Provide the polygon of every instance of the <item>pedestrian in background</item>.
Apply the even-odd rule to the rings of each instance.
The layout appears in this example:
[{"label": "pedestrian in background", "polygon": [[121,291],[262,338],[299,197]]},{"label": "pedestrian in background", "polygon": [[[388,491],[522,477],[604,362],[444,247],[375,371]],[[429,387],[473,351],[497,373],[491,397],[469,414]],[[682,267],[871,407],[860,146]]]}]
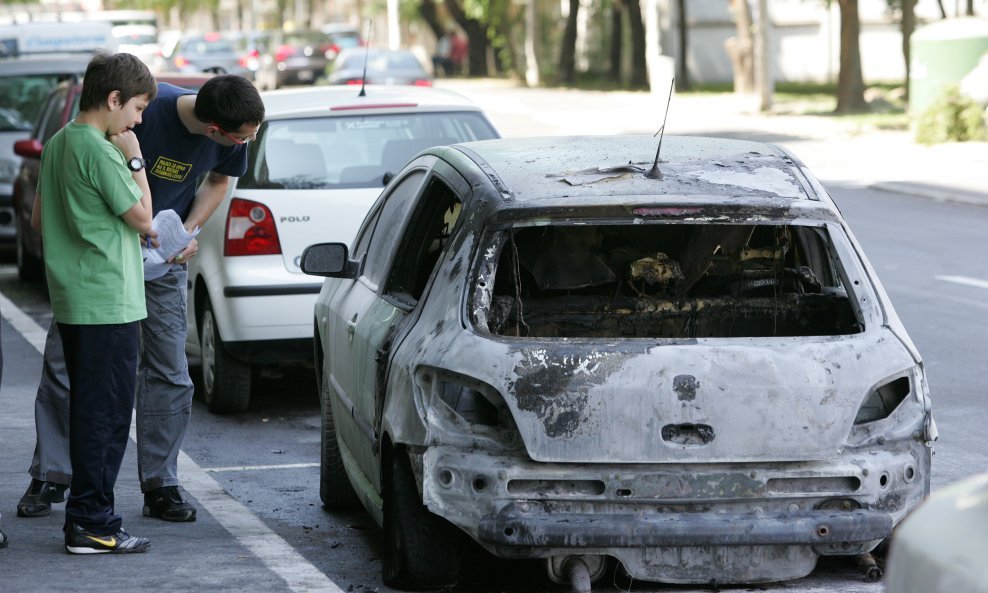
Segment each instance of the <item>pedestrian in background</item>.
[{"label": "pedestrian in background", "polygon": [[463,75],[469,50],[467,37],[453,30],[450,34],[450,43],[449,56],[450,72],[457,75]]},{"label": "pedestrian in background", "polygon": [[134,55],[97,53],[87,67],[78,116],[48,140],[42,158],[31,224],[42,233],[51,308],[59,333],[72,397],[68,401],[69,454],[72,477],[63,530],[66,551],[77,554],[145,552],[151,545],[148,539],[127,534],[114,507],[114,486],[127,444],[135,393],[139,342],[139,322],[146,317],[140,235],[153,236],[151,195],[143,168],[127,165],[142,158],[141,148],[132,128],[141,122],[142,113],[158,92],[149,69]]},{"label": "pedestrian in background", "polygon": [[[167,209],[174,210],[182,219],[187,232],[204,225],[226,194],[231,178],[244,175],[247,165],[247,143],[253,139],[264,117],[264,107],[256,88],[242,76],[224,75],[209,79],[197,93],[161,82],[157,87],[157,97],[146,110],[143,123],[133,128],[147,158],[147,178],[153,197],[154,214]],[[176,522],[195,521],[197,509],[182,496],[176,461],[189,424],[194,389],[185,352],[187,332],[187,261],[197,253],[198,244],[194,239],[173,261],[165,276],[144,282],[148,317],[141,324],[141,353],[137,384],[137,431],[138,469],[144,500],[143,515]],[[18,516],[37,517],[49,515],[52,503],[60,502],[71,476],[67,458],[69,435],[65,412],[69,398],[58,328],[52,325],[47,336],[42,374],[35,405],[37,443],[29,473],[33,479],[17,506]],[[205,174],[204,183],[196,183]]]},{"label": "pedestrian in background", "polygon": [[439,77],[440,73],[444,76],[448,76],[452,70],[452,63],[450,59],[450,55],[452,40],[452,30],[441,36],[437,41],[436,51],[432,59],[434,76]]}]

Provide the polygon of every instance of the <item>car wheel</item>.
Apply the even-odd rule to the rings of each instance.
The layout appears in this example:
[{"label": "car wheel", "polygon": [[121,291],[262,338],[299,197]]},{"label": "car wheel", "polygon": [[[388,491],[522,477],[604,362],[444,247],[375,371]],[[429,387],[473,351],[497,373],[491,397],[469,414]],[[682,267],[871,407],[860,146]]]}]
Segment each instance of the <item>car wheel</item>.
[{"label": "car wheel", "polygon": [[359,500],[347,476],[337,439],[335,424],[328,387],[328,378],[326,372],[321,372],[320,395],[322,410],[321,433],[320,482],[320,497],[325,507],[330,510],[342,510],[355,508],[359,504]]},{"label": "car wheel", "polygon": [[389,475],[385,476],[384,493],[384,551],[382,565],[384,583],[390,587],[406,590],[428,590],[453,586],[458,581],[461,563],[465,549],[463,534],[454,525],[427,510],[419,496],[413,472],[406,451],[402,448],[395,448],[388,457]]},{"label": "car wheel", "polygon": [[16,262],[18,271],[18,275],[21,280],[27,282],[37,282],[42,280],[44,273],[44,265],[42,261],[27,251],[23,243],[23,232],[18,232],[19,236],[16,243]]},{"label": "car wheel", "polygon": [[207,298],[200,324],[200,338],[203,393],[209,411],[215,413],[233,413],[245,411],[249,402],[251,382],[251,366],[234,358],[228,354],[220,336],[211,305]]}]

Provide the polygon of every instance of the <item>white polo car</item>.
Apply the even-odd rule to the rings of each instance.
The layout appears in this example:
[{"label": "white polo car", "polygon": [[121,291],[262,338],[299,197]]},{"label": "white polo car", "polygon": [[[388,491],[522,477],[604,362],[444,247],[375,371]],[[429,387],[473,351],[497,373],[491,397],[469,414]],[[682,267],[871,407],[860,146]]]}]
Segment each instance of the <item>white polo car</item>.
[{"label": "white polo car", "polygon": [[189,262],[188,353],[202,357],[202,386],[208,407],[213,412],[238,412],[248,407],[252,374],[265,365],[312,365],[313,305],[323,283],[300,272],[299,261],[305,246],[327,240],[349,243],[382,188],[415,154],[428,147],[499,137],[494,127],[480,109],[456,93],[428,88],[368,87],[362,97],[358,88],[313,87],[263,93],[267,118],[249,149],[249,166],[198,236],[200,254]]}]

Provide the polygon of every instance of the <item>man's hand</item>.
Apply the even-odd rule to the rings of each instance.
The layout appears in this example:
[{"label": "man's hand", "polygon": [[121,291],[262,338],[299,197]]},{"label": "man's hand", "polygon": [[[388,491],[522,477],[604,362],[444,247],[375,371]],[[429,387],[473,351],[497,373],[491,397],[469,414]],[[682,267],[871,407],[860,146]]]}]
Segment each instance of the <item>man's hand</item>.
[{"label": "man's hand", "polygon": [[192,239],[183,251],[172,259],[171,262],[180,264],[185,263],[198,252],[198,243],[196,239]]}]

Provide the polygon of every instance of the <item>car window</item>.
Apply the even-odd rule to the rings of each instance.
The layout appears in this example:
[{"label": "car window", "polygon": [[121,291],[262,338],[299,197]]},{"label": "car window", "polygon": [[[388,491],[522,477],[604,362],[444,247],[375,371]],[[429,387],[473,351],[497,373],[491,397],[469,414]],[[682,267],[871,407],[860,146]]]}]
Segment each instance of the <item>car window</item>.
[{"label": "car window", "polygon": [[50,100],[45,109],[43,118],[40,122],[39,135],[40,140],[44,145],[65,123],[63,116],[68,94],[68,87],[61,87],[51,94]]},{"label": "car window", "polygon": [[202,55],[224,53],[232,53],[236,51],[234,42],[226,39],[220,39],[210,40],[204,38],[185,41],[181,46],[180,53],[198,55]]},{"label": "car window", "polygon": [[257,141],[253,144],[247,173],[238,182],[238,187],[252,189],[337,189],[382,187],[385,173],[396,173],[420,151],[432,146],[494,138],[495,131],[482,116],[474,112],[450,112],[446,113],[413,113],[367,116],[328,117],[270,121],[263,125]]},{"label": "car window", "polygon": [[402,179],[384,199],[379,218],[369,245],[363,274],[375,288],[381,283],[398,237],[406,219],[424,182],[426,175],[424,170],[418,169],[411,172]]},{"label": "car window", "polygon": [[783,224],[726,225],[722,224],[590,224],[577,226],[561,224],[519,227],[490,235],[491,246],[500,251],[494,273],[488,267],[475,282],[474,322],[481,328],[496,334],[523,337],[733,338],[742,337],[847,335],[864,331],[842,279],[846,277],[826,228]]},{"label": "car window", "polygon": [[58,82],[60,75],[56,74],[47,74],[43,75],[29,75],[0,77],[0,131],[30,131],[35,123],[45,99]]},{"label": "car window", "polygon": [[420,199],[411,212],[411,217],[401,236],[385,289],[383,293],[412,307],[421,296],[430,277],[452,233],[461,211],[462,201],[452,189],[435,174],[430,179]]},{"label": "car window", "polygon": [[[413,54],[406,52],[371,52],[366,58],[366,67],[368,72],[386,72],[392,70],[424,70]],[[365,57],[363,51],[357,51],[348,54],[339,64],[337,70],[354,69],[360,69],[364,68]]]}]

